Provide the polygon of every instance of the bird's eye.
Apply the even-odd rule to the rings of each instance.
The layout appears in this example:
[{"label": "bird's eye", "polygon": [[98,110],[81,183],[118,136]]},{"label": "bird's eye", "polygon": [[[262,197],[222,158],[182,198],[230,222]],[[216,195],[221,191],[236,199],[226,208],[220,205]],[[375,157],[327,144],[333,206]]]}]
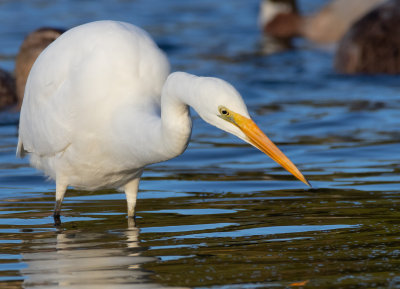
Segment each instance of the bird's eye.
[{"label": "bird's eye", "polygon": [[229,112],[225,107],[221,107],[220,106],[219,111],[221,114],[221,115],[225,116],[229,116],[230,113]]}]

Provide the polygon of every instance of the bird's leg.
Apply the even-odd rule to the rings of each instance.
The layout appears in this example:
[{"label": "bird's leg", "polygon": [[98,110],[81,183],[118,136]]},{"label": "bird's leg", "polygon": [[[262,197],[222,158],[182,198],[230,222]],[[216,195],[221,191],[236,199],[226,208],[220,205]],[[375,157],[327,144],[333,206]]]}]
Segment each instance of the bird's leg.
[{"label": "bird's leg", "polygon": [[64,184],[59,182],[56,182],[56,200],[53,217],[54,219],[54,224],[57,226],[61,225],[61,221],[60,216],[62,202],[64,198],[65,193],[67,189],[67,185]]},{"label": "bird's leg", "polygon": [[138,189],[140,178],[140,176],[127,183],[124,187],[127,201],[128,217],[131,218],[135,218],[135,209],[137,197]]}]

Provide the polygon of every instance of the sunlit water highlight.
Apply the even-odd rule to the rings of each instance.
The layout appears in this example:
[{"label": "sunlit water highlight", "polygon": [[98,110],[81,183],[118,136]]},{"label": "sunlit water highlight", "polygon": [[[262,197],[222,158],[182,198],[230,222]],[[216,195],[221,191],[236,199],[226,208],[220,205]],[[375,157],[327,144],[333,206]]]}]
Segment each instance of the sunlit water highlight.
[{"label": "sunlit water highlight", "polygon": [[[305,288],[400,288],[400,216],[399,209],[400,165],[400,77],[349,77],[336,74],[332,69],[332,51],[313,48],[299,40],[296,50],[268,56],[260,54],[261,42],[256,25],[257,1],[154,1],[1,1],[0,6],[0,66],[12,71],[14,57],[25,34],[39,26],[47,25],[68,27],[98,19],[117,19],[140,25],[149,31],[171,59],[173,70],[182,70],[201,75],[214,75],[230,81],[241,91],[255,120],[298,166],[311,181],[313,188],[308,189],[259,152],[236,139],[207,125],[195,116],[192,141],[187,151],[176,159],[149,167],[144,173],[138,204],[138,217],[135,225],[126,221],[125,194],[111,190],[91,192],[69,190],[64,203],[61,229],[54,227],[51,215],[54,204],[54,184],[28,166],[27,160],[15,159],[18,114],[0,113],[0,288],[151,288],[176,287],[225,289],[248,288],[290,288],[303,282]],[[300,1],[306,9],[316,6],[317,1]]]}]

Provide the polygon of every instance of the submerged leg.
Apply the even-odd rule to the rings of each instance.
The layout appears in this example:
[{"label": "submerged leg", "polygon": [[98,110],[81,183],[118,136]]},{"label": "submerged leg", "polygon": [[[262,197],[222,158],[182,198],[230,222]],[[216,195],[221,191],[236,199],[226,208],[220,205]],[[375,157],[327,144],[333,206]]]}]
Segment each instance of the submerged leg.
[{"label": "submerged leg", "polygon": [[62,202],[64,198],[65,193],[67,189],[67,185],[64,184],[59,182],[56,182],[56,200],[53,217],[54,218],[54,222],[56,226],[60,225],[61,223],[60,215]]},{"label": "submerged leg", "polygon": [[125,194],[126,194],[128,213],[128,217],[133,218],[135,217],[135,209],[137,197],[138,189],[140,178],[140,176],[128,183],[124,186]]}]

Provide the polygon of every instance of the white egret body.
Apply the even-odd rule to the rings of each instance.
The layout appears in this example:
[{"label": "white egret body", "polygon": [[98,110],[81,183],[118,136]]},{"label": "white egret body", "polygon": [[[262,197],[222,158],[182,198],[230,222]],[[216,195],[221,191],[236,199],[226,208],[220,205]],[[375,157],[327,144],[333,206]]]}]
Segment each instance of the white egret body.
[{"label": "white egret body", "polygon": [[216,78],[199,77],[181,72],[169,73],[169,64],[167,59],[146,32],[128,23],[109,21],[100,21],[79,26],[64,33],[39,56],[32,69],[28,79],[21,111],[17,155],[22,156],[29,153],[31,164],[56,181],[56,196],[55,219],[59,218],[62,202],[67,186],[89,190],[108,188],[124,188],[127,198],[129,216],[134,216],[139,179],[145,166],[178,156],[186,149],[191,131],[191,120],[188,106],[193,107],[204,120],[256,146],[274,159],[303,182],[309,184],[300,172],[258,128],[251,120],[241,96],[229,83]]}]

